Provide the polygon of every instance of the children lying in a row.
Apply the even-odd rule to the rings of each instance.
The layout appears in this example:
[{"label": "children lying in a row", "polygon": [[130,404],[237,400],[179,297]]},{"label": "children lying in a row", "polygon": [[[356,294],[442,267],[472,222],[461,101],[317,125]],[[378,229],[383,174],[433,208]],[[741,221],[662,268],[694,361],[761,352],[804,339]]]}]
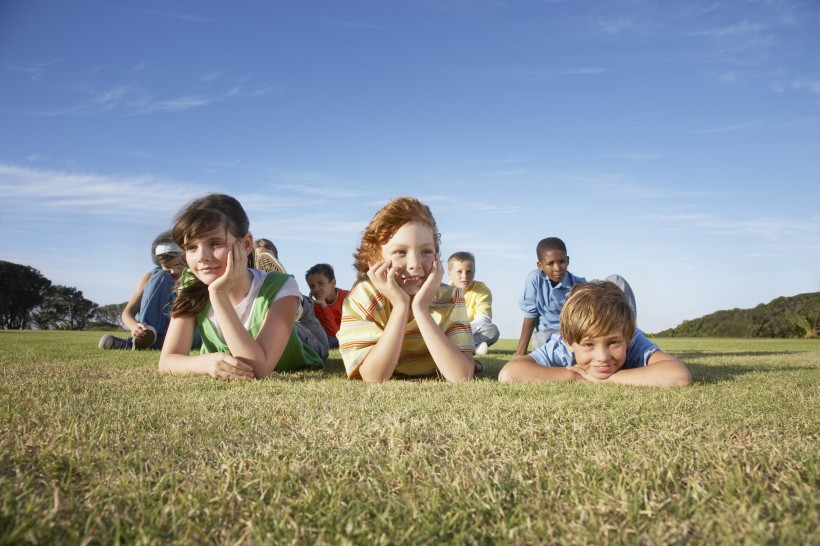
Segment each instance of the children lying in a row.
[{"label": "children lying in a row", "polygon": [[[295,279],[276,270],[266,274],[249,266],[253,245],[246,214],[239,203],[229,196],[215,194],[196,200],[178,215],[173,232],[190,269],[183,274],[180,293],[173,305],[171,322],[159,362],[160,371],[171,373],[206,373],[221,379],[263,378],[273,372],[321,366],[323,358],[301,340],[294,323],[301,299]],[[355,256],[358,280],[343,302],[342,324],[337,336],[348,377],[377,382],[393,378],[439,378],[454,382],[472,378],[474,370],[473,354],[475,345],[461,290],[442,284],[443,268],[439,255],[440,236],[429,208],[414,198],[397,198],[378,211],[364,232]],[[680,361],[660,351],[635,328],[634,313],[619,287],[603,281],[572,293],[560,318],[564,339],[554,334],[539,351],[506,364],[500,375],[501,381],[570,380],[606,381],[659,386],[685,385],[691,382],[688,370]],[[201,355],[188,355],[196,325],[204,337]],[[327,292],[316,290],[315,294],[331,305],[340,299],[338,291],[330,303]]]}]

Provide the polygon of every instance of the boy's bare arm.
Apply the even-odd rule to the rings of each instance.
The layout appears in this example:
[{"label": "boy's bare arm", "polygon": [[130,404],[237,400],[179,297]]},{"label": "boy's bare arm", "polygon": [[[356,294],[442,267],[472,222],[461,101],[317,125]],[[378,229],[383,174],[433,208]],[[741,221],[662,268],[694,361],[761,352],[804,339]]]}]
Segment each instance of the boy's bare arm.
[{"label": "boy's bare arm", "polygon": [[581,381],[585,380],[582,376],[564,367],[555,367],[543,366],[537,363],[533,357],[526,355],[513,359],[504,366],[499,374],[498,381],[504,383],[531,382],[560,382]]},{"label": "boy's bare arm", "polygon": [[636,368],[620,370],[608,378],[607,382],[619,384],[638,386],[674,387],[690,386],[692,381],[690,370],[677,358],[662,351],[657,351],[649,357],[648,366]]},{"label": "boy's bare arm", "polygon": [[523,320],[521,332],[517,348],[516,347],[515,356],[522,356],[527,354],[528,346],[532,335],[538,322],[538,318],[533,318],[525,317]]},{"label": "boy's bare arm", "polygon": [[145,287],[151,275],[150,271],[143,275],[138,283],[136,288],[122,312],[121,318],[126,329],[130,330],[132,337],[136,338],[144,335],[145,329],[142,324],[137,321],[136,317],[140,310],[141,306],[141,301]]}]

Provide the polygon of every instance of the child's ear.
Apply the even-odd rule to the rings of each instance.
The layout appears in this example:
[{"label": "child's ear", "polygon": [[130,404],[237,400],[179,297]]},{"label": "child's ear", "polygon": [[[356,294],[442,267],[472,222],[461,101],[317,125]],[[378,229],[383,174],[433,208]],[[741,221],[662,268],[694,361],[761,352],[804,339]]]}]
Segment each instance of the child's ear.
[{"label": "child's ear", "polygon": [[247,233],[243,238],[243,245],[246,251],[249,255],[253,255],[254,247],[254,241],[253,237],[251,233]]},{"label": "child's ear", "polygon": [[330,286],[333,288],[337,287],[336,286],[336,280],[334,277],[334,279],[330,281]]}]

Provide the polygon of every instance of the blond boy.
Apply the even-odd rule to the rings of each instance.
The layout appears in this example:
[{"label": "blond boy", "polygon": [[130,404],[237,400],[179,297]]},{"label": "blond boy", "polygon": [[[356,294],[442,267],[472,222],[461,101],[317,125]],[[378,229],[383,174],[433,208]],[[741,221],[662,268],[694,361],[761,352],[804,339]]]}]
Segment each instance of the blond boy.
[{"label": "blond boy", "polygon": [[635,326],[635,314],[622,290],[614,283],[607,281],[591,281],[573,286],[560,312],[560,334],[553,334],[545,344],[530,354],[513,359],[504,366],[499,375],[499,381],[505,383],[543,381],[563,382],[575,381],[603,382],[641,386],[687,386],[691,384],[691,375],[687,367],[675,357],[663,352]]},{"label": "blond boy", "polygon": [[461,289],[463,293],[477,354],[487,354],[489,346],[498,341],[500,334],[498,327],[492,323],[492,295],[490,290],[483,282],[475,281],[475,258],[472,253],[463,251],[452,254],[448,260],[448,274],[451,280],[450,284]]}]

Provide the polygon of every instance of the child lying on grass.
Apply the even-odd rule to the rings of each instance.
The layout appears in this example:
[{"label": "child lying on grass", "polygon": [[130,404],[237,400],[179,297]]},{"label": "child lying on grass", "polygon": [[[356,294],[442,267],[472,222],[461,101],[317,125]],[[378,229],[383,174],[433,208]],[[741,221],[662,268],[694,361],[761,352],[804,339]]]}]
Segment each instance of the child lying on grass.
[{"label": "child lying on grass", "polygon": [[499,373],[499,381],[505,383],[543,381],[565,382],[572,381],[605,382],[640,386],[687,386],[691,384],[691,376],[687,367],[675,357],[665,353],[655,344],[648,340],[635,325],[634,313],[623,292],[616,284],[608,281],[592,281],[573,286],[560,313],[560,334],[553,334],[546,343],[529,355],[518,357],[507,363]]},{"label": "child lying on grass", "polygon": [[360,246],[354,254],[358,280],[344,301],[341,325],[338,336],[342,358],[349,378],[378,383],[393,378],[440,378],[452,382],[472,379],[474,371],[474,344],[463,298],[456,287],[441,284],[443,269],[440,259],[440,237],[430,208],[411,196],[394,199],[377,212],[363,233]]},{"label": "child lying on grass", "polygon": [[[180,278],[180,290],[171,310],[171,321],[159,361],[159,370],[164,373],[181,374],[208,374],[217,379],[246,380],[266,377],[274,371],[289,371],[309,367],[322,368],[322,358],[300,338],[295,327],[296,312],[301,300],[297,283],[292,276],[274,271],[267,273],[249,267],[249,257],[253,251],[253,240],[247,215],[239,202],[229,195],[211,194],[195,200],[178,214],[173,231],[174,239],[183,250],[188,267]],[[198,327],[202,337],[202,347],[199,355],[189,356],[192,339]]]}]

